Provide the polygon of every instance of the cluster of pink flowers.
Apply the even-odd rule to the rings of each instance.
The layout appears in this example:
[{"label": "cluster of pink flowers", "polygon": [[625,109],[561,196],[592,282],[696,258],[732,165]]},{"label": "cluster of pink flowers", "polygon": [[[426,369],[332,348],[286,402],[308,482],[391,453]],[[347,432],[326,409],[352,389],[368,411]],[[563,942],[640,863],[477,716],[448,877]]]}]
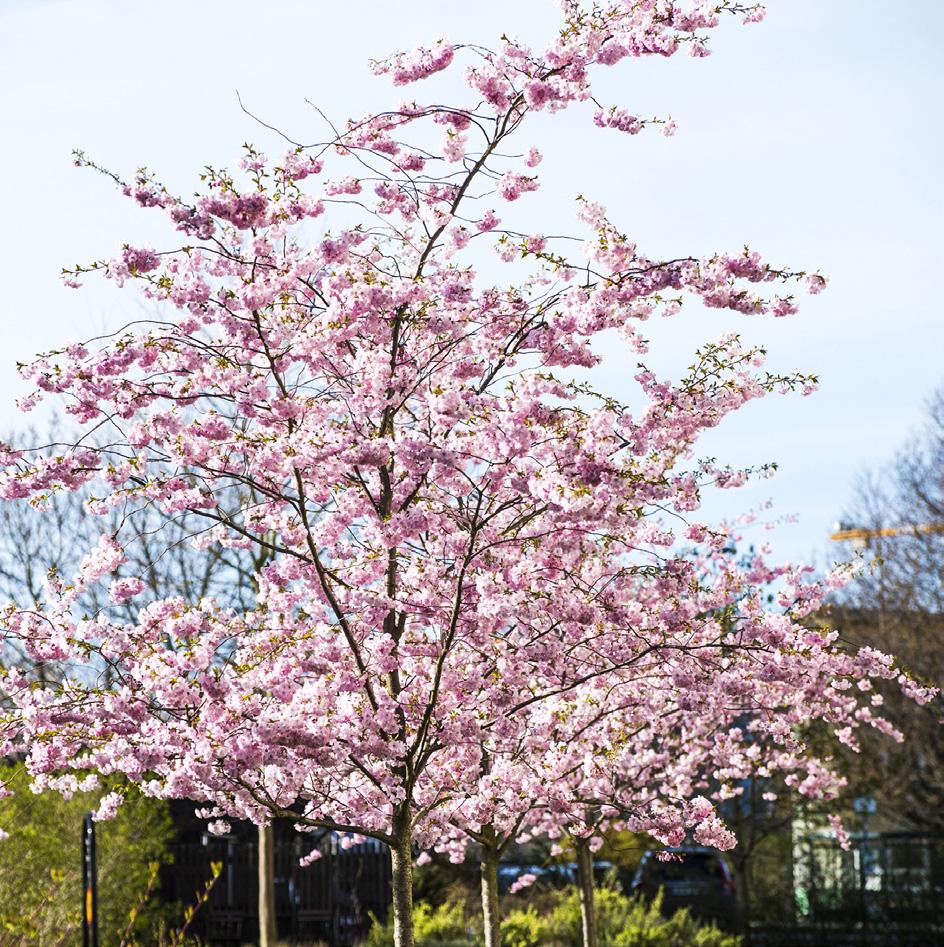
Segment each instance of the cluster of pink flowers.
[{"label": "cluster of pink flowers", "polygon": [[432,47],[419,47],[412,51],[399,53],[387,60],[373,64],[374,73],[380,75],[389,75],[394,85],[403,85],[420,80],[445,69],[452,63],[454,56],[453,46],[444,40],[440,40]]},{"label": "cluster of pink flowers", "polygon": [[508,201],[515,201],[523,194],[538,189],[538,183],[535,178],[507,171],[498,181],[496,190],[500,197]]},{"label": "cluster of pink flowers", "polygon": [[122,254],[122,260],[129,272],[138,273],[147,273],[157,268],[160,264],[160,259],[153,250],[145,248],[139,248],[127,247]]},{"label": "cluster of pink flowers", "polygon": [[636,116],[632,114],[625,108],[614,107],[606,110],[602,109],[597,110],[594,115],[594,123],[600,128],[613,128],[631,134],[638,134],[643,128],[645,123]]}]

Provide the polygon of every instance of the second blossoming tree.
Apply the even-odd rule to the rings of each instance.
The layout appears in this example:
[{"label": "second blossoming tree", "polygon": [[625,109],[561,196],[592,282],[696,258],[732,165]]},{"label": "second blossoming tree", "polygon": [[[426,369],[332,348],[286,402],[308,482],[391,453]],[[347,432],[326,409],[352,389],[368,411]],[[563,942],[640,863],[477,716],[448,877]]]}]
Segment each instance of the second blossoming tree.
[{"label": "second blossoming tree", "polygon": [[[661,510],[680,523],[698,509],[703,485],[738,486],[748,474],[691,459],[698,436],[749,400],[773,391],[810,388],[810,378],[765,373],[762,352],[729,335],[702,347],[687,375],[675,384],[638,369],[639,405],[627,406],[572,381],[572,370],[594,366],[593,338],[615,328],[637,353],[646,349],[638,327],[651,314],[672,314],[688,296],[741,314],[791,314],[793,296],[771,294],[777,284],[824,285],[821,277],[769,266],[751,251],[651,260],[589,200],[577,205],[587,244],[572,258],[568,242],[501,227],[498,207],[538,188],[536,149],[509,158],[529,115],[590,100],[592,71],[633,57],[706,51],[707,34],[727,12],[758,19],[754,6],[621,1],[591,8],[567,2],[557,38],[542,51],[506,39],[497,51],[440,44],[375,65],[398,85],[427,78],[466,57],[465,99],[453,105],[406,103],[350,124],[322,146],[294,148],[278,162],[248,148],[240,175],[208,169],[195,200],[176,197],[143,171],[129,181],[111,175],[128,197],[167,216],[176,234],[162,250],[127,245],[121,254],[66,274],[72,284],[92,269],[139,288],[161,311],[97,340],[69,345],[22,368],[38,392],[60,397],[86,435],[51,457],[4,450],[3,495],[41,499],[51,490],[89,488],[95,511],[185,513],[206,523],[190,542],[265,550],[256,609],[236,614],[213,600],[148,599],[143,581],[126,568],[123,530],[103,535],[76,577],[51,577],[43,610],[6,609],[5,628],[35,660],[64,662],[74,670],[60,686],[39,689],[13,672],[5,677],[4,752],[24,752],[38,785],[71,790],[82,773],[122,772],[154,795],[202,800],[213,819],[291,817],[301,824],[381,838],[392,849],[397,946],[411,945],[413,847],[459,798],[475,799],[484,751],[526,722],[554,736],[554,710],[618,694],[656,666],[673,670],[672,710],[693,708],[743,660],[758,681],[783,681],[800,717],[843,702],[828,689],[871,675],[894,675],[891,659],[869,653],[843,666],[828,639],[805,638],[788,617],[758,616],[749,635],[707,618],[701,587]],[[139,604],[136,621],[79,613],[75,601],[94,582],[107,582],[115,602]],[[620,108],[598,108],[595,124],[634,134],[648,123]],[[513,268],[506,283],[477,273],[483,247]],[[710,554],[725,538],[691,522],[684,535]],[[685,808],[666,831],[710,815]],[[616,791],[600,784],[594,792],[604,803]],[[845,724],[857,698],[835,720]]]},{"label": "second blossoming tree", "polygon": [[[417,842],[463,860],[470,838],[479,845],[486,945],[499,944],[498,861],[511,843],[539,835],[557,838],[568,834],[577,850],[586,947],[595,946],[591,853],[608,827],[631,828],[671,845],[680,845],[690,831],[696,843],[730,849],[736,840],[718,817],[717,804],[738,796],[746,778],[783,780],[803,800],[829,800],[843,782],[830,768],[830,748],[823,742],[821,720],[853,747],[857,729],[870,726],[901,739],[880,715],[880,700],[872,693],[872,679],[898,675],[891,663],[869,652],[845,654],[832,647],[836,638],[810,619],[841,574],[818,583],[803,578],[804,570],[768,567],[759,555],[737,563],[726,549],[708,557],[672,563],[686,581],[676,585],[654,575],[633,576],[631,590],[616,575],[606,593],[611,608],[621,612],[623,626],[654,647],[637,649],[633,660],[562,694],[507,715],[479,730],[479,750],[468,758],[472,773],[458,771],[452,785],[439,784],[440,803],[416,831]],[[779,604],[774,610],[762,602],[779,585]]]}]

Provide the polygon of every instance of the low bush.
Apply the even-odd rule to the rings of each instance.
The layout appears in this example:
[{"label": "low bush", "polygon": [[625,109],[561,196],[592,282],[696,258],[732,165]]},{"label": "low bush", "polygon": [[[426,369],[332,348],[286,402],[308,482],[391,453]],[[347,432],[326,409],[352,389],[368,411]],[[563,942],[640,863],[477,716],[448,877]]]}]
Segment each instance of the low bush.
[{"label": "low bush", "polygon": [[[464,905],[459,902],[447,903],[434,908],[423,902],[417,902],[414,909],[414,932],[416,947],[468,947],[482,943],[481,930],[468,921]],[[374,921],[363,947],[390,947],[394,944],[393,931],[392,911],[385,924]]]},{"label": "low bush", "polygon": [[[661,915],[659,899],[649,903],[628,897],[613,887],[601,887],[596,894],[600,947],[740,947],[740,938],[695,920],[685,909],[667,918]],[[576,892],[560,891],[543,896],[540,912],[533,903],[507,911],[501,926],[503,947],[581,947],[581,925],[579,899]],[[416,907],[414,919],[416,947],[480,947],[483,941],[480,919],[462,903],[452,902],[433,908],[421,902]],[[374,924],[364,947],[393,947],[392,918],[385,924]]]}]

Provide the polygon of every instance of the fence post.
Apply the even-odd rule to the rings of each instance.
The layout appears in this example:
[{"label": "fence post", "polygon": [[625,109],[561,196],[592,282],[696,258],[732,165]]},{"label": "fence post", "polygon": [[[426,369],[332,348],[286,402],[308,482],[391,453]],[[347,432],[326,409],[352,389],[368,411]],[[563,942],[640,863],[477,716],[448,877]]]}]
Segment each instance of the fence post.
[{"label": "fence post", "polygon": [[99,947],[97,916],[97,874],[95,824],[90,812],[84,818],[82,838],[83,916],[83,947]]}]

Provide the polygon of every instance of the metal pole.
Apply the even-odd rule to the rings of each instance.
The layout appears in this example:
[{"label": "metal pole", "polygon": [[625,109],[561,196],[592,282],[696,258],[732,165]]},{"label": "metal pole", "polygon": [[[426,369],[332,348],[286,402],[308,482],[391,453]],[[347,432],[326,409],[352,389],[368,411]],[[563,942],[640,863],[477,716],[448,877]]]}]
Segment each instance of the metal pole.
[{"label": "metal pole", "polygon": [[83,827],[82,851],[83,899],[83,926],[83,947],[99,947],[97,917],[97,875],[95,825],[91,812],[85,816]]},{"label": "metal pole", "polygon": [[867,944],[870,937],[868,930],[869,926],[869,900],[867,888],[868,880],[868,870],[870,866],[867,862],[870,856],[869,845],[869,811],[866,805],[862,817],[862,832],[863,836],[860,854],[863,918],[863,928]]}]

